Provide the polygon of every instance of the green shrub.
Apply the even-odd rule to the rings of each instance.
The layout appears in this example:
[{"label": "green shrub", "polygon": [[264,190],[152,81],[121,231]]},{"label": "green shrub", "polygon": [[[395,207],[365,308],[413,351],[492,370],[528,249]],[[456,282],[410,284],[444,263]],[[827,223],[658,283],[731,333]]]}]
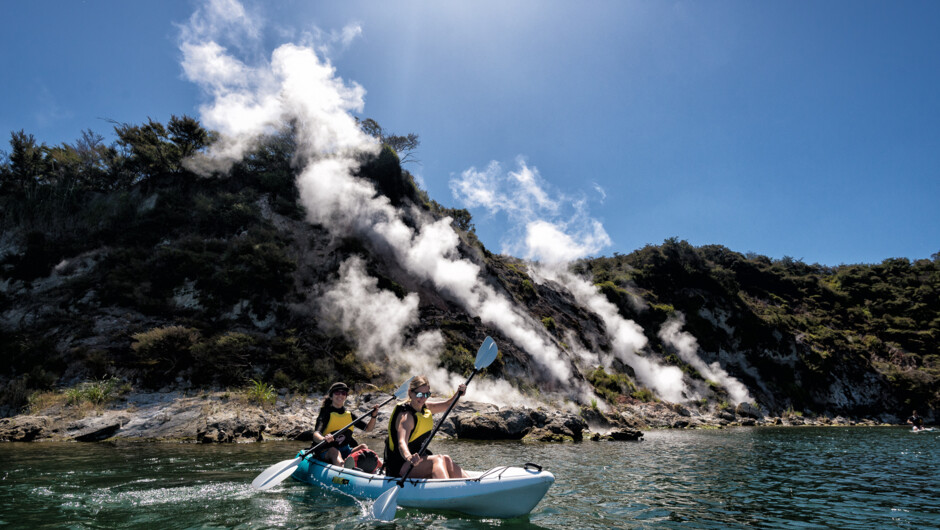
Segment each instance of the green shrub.
[{"label": "green shrub", "polygon": [[276,393],[274,387],[267,383],[252,379],[249,386],[245,390],[245,397],[251,402],[262,406],[275,404],[276,398]]},{"label": "green shrub", "polygon": [[530,279],[527,278],[522,280],[521,284],[522,296],[527,299],[529,299],[537,297],[537,291],[533,283]]},{"label": "green shrub", "polygon": [[84,402],[90,403],[95,406],[103,405],[116,399],[120,396],[129,392],[132,389],[128,383],[123,383],[118,379],[113,377],[96,381],[84,382],[65,390],[66,404],[71,405],[78,405]]},{"label": "green shrub", "polygon": [[617,398],[624,393],[635,389],[634,383],[630,380],[628,376],[621,374],[608,374],[603,367],[598,367],[589,375],[587,379],[593,386],[598,395],[604,397],[607,401],[612,403],[617,402]]},{"label": "green shrub", "polygon": [[237,384],[244,381],[250,362],[257,350],[257,340],[249,334],[235,332],[229,332],[205,341],[198,342],[191,347],[191,352],[193,359],[193,383],[198,384],[216,383],[224,386]]},{"label": "green shrub", "polygon": [[182,326],[168,326],[166,327],[154,328],[146,332],[135,334],[131,337],[135,340],[131,347],[135,354],[136,365],[141,371],[142,378],[145,385],[153,387],[160,386],[172,380],[182,371],[191,367],[193,360],[191,349],[199,338],[199,332],[195,329]]},{"label": "green shrub", "polygon": [[631,393],[631,397],[643,402],[657,402],[659,401],[651,390],[645,387],[642,387]]},{"label": "green shrub", "polygon": [[439,362],[440,366],[446,369],[450,372],[458,374],[469,374],[473,369],[475,360],[475,356],[461,344],[449,344],[441,355]]}]

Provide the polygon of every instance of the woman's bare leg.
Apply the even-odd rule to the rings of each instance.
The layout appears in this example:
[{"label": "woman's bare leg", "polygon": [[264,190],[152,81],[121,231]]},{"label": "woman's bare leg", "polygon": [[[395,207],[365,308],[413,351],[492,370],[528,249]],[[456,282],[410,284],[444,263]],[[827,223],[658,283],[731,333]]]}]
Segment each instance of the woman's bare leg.
[{"label": "woman's bare leg", "polygon": [[[424,459],[420,461],[408,475],[410,478],[433,478],[434,462],[430,459]],[[402,475],[408,472],[406,466],[402,466]]]},{"label": "woman's bare leg", "polygon": [[327,461],[335,465],[342,466],[343,464],[340,451],[336,448],[330,448],[327,452],[326,457]]},{"label": "woman's bare leg", "polygon": [[445,459],[446,458],[439,455],[435,455],[430,457],[434,462],[432,478],[441,479],[450,478],[448,472],[447,465]]},{"label": "woman's bare leg", "polygon": [[467,476],[460,467],[461,466],[457,465],[449,455],[442,455],[441,457],[445,465],[447,476],[446,478],[467,478]]}]

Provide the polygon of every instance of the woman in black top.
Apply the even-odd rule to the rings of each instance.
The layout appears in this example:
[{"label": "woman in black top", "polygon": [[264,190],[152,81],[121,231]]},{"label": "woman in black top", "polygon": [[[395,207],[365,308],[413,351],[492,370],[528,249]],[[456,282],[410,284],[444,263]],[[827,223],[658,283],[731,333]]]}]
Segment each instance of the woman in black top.
[{"label": "woman in black top", "polygon": [[[367,444],[358,444],[352,436],[352,429],[343,429],[353,421],[351,413],[344,408],[349,389],[344,383],[338,382],[332,385],[317,418],[313,435],[316,442],[326,441],[327,445],[316,454],[317,458],[329,463],[342,466],[344,460],[353,452],[367,448]],[[378,411],[378,406],[374,406],[369,423],[359,422],[355,426],[367,432],[373,431]]]}]

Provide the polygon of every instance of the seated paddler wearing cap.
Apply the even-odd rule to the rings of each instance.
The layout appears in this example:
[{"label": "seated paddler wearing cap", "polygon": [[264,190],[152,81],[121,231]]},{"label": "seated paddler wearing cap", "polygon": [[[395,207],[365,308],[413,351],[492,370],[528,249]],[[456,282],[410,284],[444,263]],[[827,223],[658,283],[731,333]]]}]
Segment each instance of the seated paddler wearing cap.
[{"label": "seated paddler wearing cap", "polygon": [[[318,415],[313,435],[316,442],[327,441],[326,446],[317,453],[317,459],[336,465],[343,466],[343,460],[353,452],[367,448],[367,444],[358,444],[352,436],[352,429],[343,429],[353,422],[352,414],[345,409],[345,402],[349,392],[347,385],[341,382],[335,382],[330,388]],[[378,406],[374,406],[369,423],[362,421],[354,426],[369,433],[374,428],[378,411]]]}]

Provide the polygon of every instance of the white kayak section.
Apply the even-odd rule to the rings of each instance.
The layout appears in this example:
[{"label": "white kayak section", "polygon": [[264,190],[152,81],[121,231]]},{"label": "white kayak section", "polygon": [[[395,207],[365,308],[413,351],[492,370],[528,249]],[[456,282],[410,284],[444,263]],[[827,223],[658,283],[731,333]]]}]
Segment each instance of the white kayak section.
[{"label": "white kayak section", "polygon": [[[511,518],[525,515],[531,512],[544,496],[554,481],[554,475],[533,464],[527,464],[523,467],[502,466],[482,472],[466,471],[470,478],[462,479],[407,479],[398,494],[397,504],[404,507],[455,511],[482,517]],[[312,456],[302,461],[292,475],[297,480],[335,490],[362,499],[375,499],[390,488],[399,488],[399,478],[373,474],[332,465],[316,460]]]}]

